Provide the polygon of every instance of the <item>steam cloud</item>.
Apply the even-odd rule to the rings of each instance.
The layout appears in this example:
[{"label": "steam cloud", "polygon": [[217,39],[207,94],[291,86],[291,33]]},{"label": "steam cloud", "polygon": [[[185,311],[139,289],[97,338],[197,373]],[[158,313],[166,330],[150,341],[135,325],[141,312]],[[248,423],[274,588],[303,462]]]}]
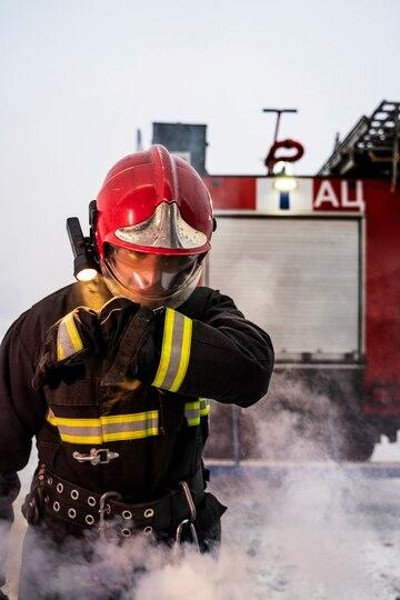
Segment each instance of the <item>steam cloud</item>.
[{"label": "steam cloud", "polygon": [[[53,548],[41,545],[37,566],[52,591],[61,593],[63,598],[104,600],[122,583],[125,588],[120,600],[181,600],[191,597],[201,600],[240,600],[244,599],[301,600],[373,599],[391,600],[400,595],[400,574],[396,549],[400,547],[400,505],[399,501],[400,481],[391,479],[370,479],[351,475],[339,465],[326,459],[311,421],[306,438],[299,428],[295,416],[284,412],[275,414],[272,423],[255,419],[254,425],[260,448],[271,448],[271,441],[285,439],[293,451],[290,466],[286,470],[283,463],[267,477],[261,477],[249,466],[244,477],[221,475],[212,479],[210,490],[230,507],[223,519],[223,543],[219,556],[200,555],[187,547],[181,556],[158,548],[150,548],[144,539],[130,540],[123,548],[97,543],[94,550],[97,558],[91,565],[87,564],[71,542],[62,567],[55,571]],[[10,599],[17,598],[18,556],[20,541],[25,529],[24,523],[18,518],[14,528],[14,541],[8,567]],[[24,473],[23,482],[26,490],[33,468],[34,459]],[[132,576],[132,564],[139,565],[139,570]],[[93,583],[97,593],[93,597]],[[294,387],[293,394],[301,391]]]}]

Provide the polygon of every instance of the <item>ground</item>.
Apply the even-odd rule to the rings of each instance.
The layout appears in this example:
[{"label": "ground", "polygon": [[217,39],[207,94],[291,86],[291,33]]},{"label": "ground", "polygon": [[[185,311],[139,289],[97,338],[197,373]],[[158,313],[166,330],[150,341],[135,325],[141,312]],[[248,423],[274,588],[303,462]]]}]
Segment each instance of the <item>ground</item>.
[{"label": "ground", "polygon": [[[398,560],[400,543],[400,450],[382,443],[375,452],[371,463],[357,465],[328,462],[310,463],[270,463],[246,465],[235,471],[214,467],[211,488],[229,508],[223,519],[223,546],[218,560],[188,552],[184,561],[155,561],[149,574],[145,576],[136,593],[136,600],[184,600],[190,595],[197,600],[239,600],[245,599],[298,600],[400,600],[400,565]],[[25,526],[19,517],[15,527],[14,544],[9,563],[9,584],[10,598],[15,599],[20,542]],[[23,476],[26,489],[30,469]]]}]

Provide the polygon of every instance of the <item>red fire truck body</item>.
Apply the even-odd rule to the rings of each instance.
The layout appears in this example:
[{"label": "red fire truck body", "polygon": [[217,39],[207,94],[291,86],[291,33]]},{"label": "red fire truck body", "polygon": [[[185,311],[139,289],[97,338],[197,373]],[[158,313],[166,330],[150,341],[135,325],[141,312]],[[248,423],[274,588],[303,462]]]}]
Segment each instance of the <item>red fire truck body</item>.
[{"label": "red fire truck body", "polygon": [[[299,411],[322,422],[329,433],[330,454],[337,458],[364,459],[371,454],[374,443],[385,433],[394,442],[400,425],[400,188],[392,192],[389,179],[354,179],[319,177],[282,178],[275,176],[205,176],[204,180],[211,194],[217,219],[217,228],[207,266],[208,283],[232,296],[246,315],[270,332],[276,352],[275,384],[265,406],[274,405],[275,399],[284,410]],[[250,442],[244,443],[244,433],[240,451],[242,457],[257,455]],[[327,397],[340,419],[332,419],[332,411],[321,410],[321,397]],[[258,412],[260,419],[269,417]],[[243,431],[250,428],[243,423]]]}]

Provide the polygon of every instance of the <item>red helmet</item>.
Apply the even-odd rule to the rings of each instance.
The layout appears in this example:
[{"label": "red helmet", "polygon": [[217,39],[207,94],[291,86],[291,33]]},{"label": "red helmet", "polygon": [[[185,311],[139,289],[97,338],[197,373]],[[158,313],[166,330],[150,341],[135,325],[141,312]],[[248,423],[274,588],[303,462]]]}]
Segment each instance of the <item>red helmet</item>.
[{"label": "red helmet", "polygon": [[160,145],[154,145],[148,150],[129,155],[119,161],[109,172],[97,197],[97,215],[95,229],[95,241],[100,259],[104,259],[104,244],[108,243],[128,249],[161,254],[200,254],[208,252],[213,228],[212,205],[208,190],[200,177],[190,164],[178,157],[171,155],[166,148]]},{"label": "red helmet", "polygon": [[[112,292],[117,295],[125,295],[136,301],[152,306],[163,304],[174,305],[186,299],[200,278],[202,260],[210,248],[210,241],[213,229],[212,203],[208,190],[197,172],[186,161],[170,154],[166,148],[160,145],[154,145],[148,150],[129,155],[118,162],[108,173],[97,198],[94,237],[102,272]],[[144,274],[145,268],[139,266],[138,255],[159,255],[159,265],[155,266],[153,259],[151,269],[160,271],[159,281],[151,281]],[[148,260],[140,263],[148,270],[150,264]]]}]

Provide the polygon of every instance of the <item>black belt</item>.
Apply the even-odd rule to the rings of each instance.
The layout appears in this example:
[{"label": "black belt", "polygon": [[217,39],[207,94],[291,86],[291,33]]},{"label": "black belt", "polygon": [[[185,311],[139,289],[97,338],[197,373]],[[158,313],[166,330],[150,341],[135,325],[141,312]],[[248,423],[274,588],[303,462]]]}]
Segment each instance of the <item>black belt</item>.
[{"label": "black belt", "polygon": [[[193,520],[193,509],[198,506],[204,497],[204,483],[203,472],[201,467],[193,477],[179,484],[176,488],[170,489],[169,493],[159,499],[139,504],[133,504],[122,502],[118,493],[112,491],[101,494],[93,492],[71,483],[46,470],[42,482],[44,495],[44,512],[82,528],[89,528],[93,526],[99,526],[105,520],[113,523],[123,536],[129,537],[133,531],[142,531],[146,533],[169,531],[175,528],[186,519]],[[191,498],[194,503],[194,507],[190,503]],[[189,499],[187,490],[190,490]]]}]

